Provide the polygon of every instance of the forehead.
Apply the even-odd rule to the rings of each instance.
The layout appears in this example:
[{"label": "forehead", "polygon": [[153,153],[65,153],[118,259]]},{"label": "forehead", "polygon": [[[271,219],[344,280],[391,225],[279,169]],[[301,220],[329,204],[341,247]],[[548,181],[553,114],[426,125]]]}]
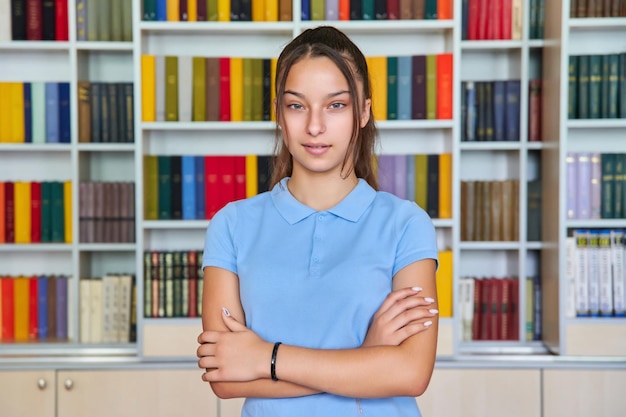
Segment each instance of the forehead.
[{"label": "forehead", "polygon": [[334,81],[344,81],[347,85],[347,81],[340,68],[329,58],[324,56],[316,57],[307,56],[294,63],[288,71],[287,78],[287,82],[299,81],[303,77],[310,79],[314,77],[319,79],[320,78],[337,79]]}]

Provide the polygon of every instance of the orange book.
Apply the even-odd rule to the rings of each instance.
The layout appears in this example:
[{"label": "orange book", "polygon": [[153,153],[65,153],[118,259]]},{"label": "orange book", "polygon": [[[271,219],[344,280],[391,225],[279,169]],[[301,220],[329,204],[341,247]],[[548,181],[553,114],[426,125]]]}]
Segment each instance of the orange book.
[{"label": "orange book", "polygon": [[245,165],[246,187],[246,198],[252,197],[258,194],[258,166],[257,155],[245,155]]},{"label": "orange book", "polygon": [[452,218],[452,155],[449,153],[444,153],[439,155],[439,218],[444,219],[448,219]]},{"label": "orange book", "polygon": [[18,342],[24,342],[28,340],[29,326],[29,295],[30,291],[29,286],[29,282],[27,278],[22,276],[13,279],[14,283],[14,339]]},{"label": "orange book", "polygon": [[252,21],[264,21],[265,17],[265,0],[256,0],[252,1]]},{"label": "orange book", "polygon": [[156,66],[156,59],[154,55],[142,55],[141,60],[141,65],[142,109],[142,120],[146,122],[154,122],[156,119],[156,102],[155,98],[156,86],[155,74]]},{"label": "orange book", "polygon": [[437,119],[452,119],[453,115],[453,55],[450,53],[437,54]]},{"label": "orange book", "polygon": [[[264,10],[265,8],[264,15],[264,20],[270,22],[274,22],[278,21],[278,8],[279,10],[278,0],[264,0],[265,5]],[[253,7],[254,7],[254,3],[259,0],[253,1]]]},{"label": "orange book", "polygon": [[453,258],[451,249],[439,252],[438,256],[439,266],[436,273],[438,303],[439,317],[448,318],[453,316]]},{"label": "orange book", "polygon": [[275,105],[274,105],[276,97],[276,87],[275,83],[277,63],[277,58],[271,58],[271,73],[270,80],[271,78],[270,95],[270,102],[271,120],[276,121]]},{"label": "orange book", "polygon": [[10,121],[12,126],[10,128],[11,134],[9,138],[10,142],[19,143],[25,143],[25,133],[24,104],[23,83],[19,82],[12,82],[8,84],[9,94],[8,99],[11,117]]},{"label": "orange book", "polygon": [[72,184],[70,180],[63,182],[63,193],[64,215],[64,237],[65,243],[72,243],[73,240],[72,237],[73,230],[72,225]]},{"label": "orange book", "polygon": [[230,57],[230,120],[234,122],[237,121],[243,121],[243,58],[237,57]]},{"label": "orange book", "polygon": [[437,0],[437,15],[439,20],[449,20],[453,19],[453,9],[452,0]]},{"label": "orange book", "polygon": [[180,0],[167,0],[167,6],[166,13],[167,21],[179,21],[180,14],[179,1]]},{"label": "orange book", "polygon": [[29,182],[16,181],[14,184],[14,202],[15,206],[14,213],[15,237],[15,243],[30,243],[31,239],[31,212],[30,208],[31,204],[31,187]]},{"label": "orange book", "polygon": [[350,20],[350,0],[339,0],[339,20]]},{"label": "orange book", "polygon": [[[218,21],[225,22],[230,21],[230,13],[231,7],[230,0],[217,0],[217,5]],[[253,6],[254,8],[254,3]]]},{"label": "orange book", "polygon": [[0,339],[3,341],[12,341],[14,338],[14,322],[15,318],[14,309],[14,279],[6,276],[0,279],[1,293],[2,300],[0,301],[2,310],[2,321],[0,324]]},{"label": "orange book", "polygon": [[197,21],[197,15],[198,17],[197,8],[197,1],[195,0],[189,0],[188,3],[188,11],[187,9],[188,17],[188,21],[193,22]]},{"label": "orange book", "polygon": [[372,112],[376,121],[387,120],[387,58],[383,56],[378,56],[374,57],[366,57],[372,86]]},{"label": "orange book", "polygon": [[[5,186],[4,182],[0,181],[0,243],[5,243],[5,232],[6,234],[5,227]],[[1,325],[1,320],[0,323]]]}]

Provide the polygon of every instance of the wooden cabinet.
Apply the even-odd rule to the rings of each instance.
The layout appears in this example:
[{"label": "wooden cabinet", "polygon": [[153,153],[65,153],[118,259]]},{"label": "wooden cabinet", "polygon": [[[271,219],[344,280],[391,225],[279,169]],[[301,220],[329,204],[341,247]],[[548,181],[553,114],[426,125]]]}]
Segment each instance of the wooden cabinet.
[{"label": "wooden cabinet", "polygon": [[55,371],[6,371],[0,372],[0,414],[4,417],[55,417]]}]

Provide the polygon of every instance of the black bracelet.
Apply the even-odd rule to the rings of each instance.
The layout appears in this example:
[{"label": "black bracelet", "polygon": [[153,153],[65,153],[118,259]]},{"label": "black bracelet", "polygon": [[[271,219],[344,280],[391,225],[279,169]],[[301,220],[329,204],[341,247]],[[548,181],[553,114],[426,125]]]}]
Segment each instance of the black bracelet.
[{"label": "black bracelet", "polygon": [[276,375],[276,361],[278,348],[281,343],[282,342],[276,342],[274,345],[271,360],[271,368],[270,366],[271,379],[274,381],[278,381],[278,379]]}]

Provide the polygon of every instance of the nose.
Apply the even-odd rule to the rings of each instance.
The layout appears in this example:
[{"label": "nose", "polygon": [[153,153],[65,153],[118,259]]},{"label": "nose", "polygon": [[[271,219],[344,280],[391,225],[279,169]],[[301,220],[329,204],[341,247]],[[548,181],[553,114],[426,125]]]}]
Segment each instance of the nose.
[{"label": "nose", "polygon": [[306,129],[308,134],[315,137],[325,132],[326,128],[324,118],[323,110],[319,109],[311,108],[309,112],[308,117]]}]

